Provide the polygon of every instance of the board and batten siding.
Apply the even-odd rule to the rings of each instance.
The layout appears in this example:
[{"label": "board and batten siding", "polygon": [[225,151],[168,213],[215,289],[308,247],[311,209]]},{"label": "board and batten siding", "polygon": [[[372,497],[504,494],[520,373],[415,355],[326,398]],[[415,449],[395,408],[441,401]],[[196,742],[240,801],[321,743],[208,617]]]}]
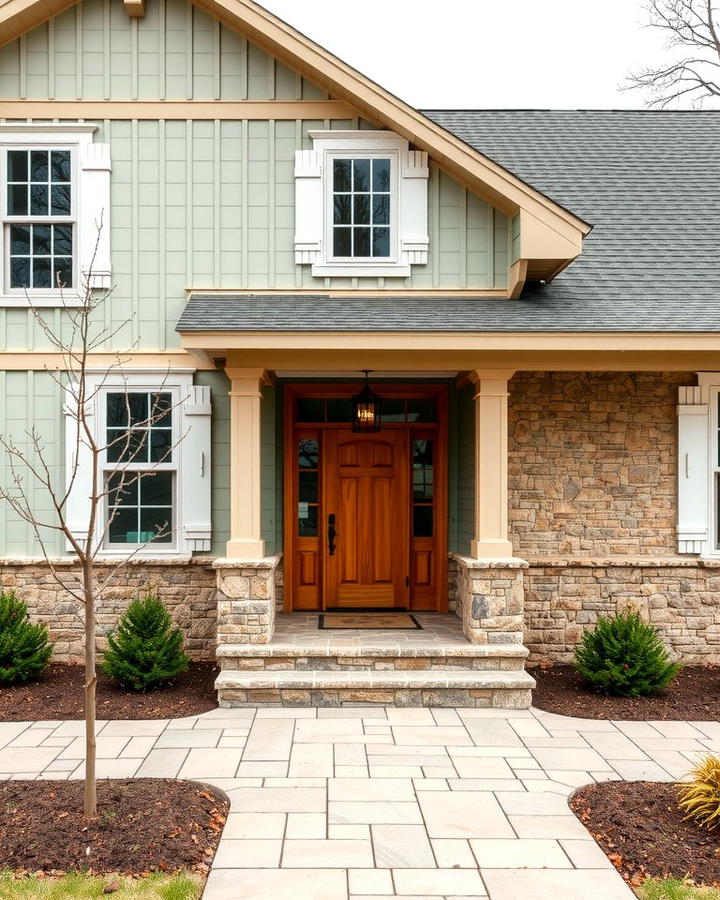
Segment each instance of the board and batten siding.
[{"label": "board and batten siding", "polygon": [[[375,127],[361,118],[270,120],[193,119],[190,103],[186,119],[101,119],[95,140],[111,144],[112,255],[114,292],[107,316],[114,325],[133,319],[115,338],[115,348],[172,349],[180,344],[174,329],[189,289],[401,289],[493,289],[507,285],[509,226],[507,218],[431,165],[429,189],[430,258],[407,279],[313,279],[309,267],[294,264],[294,151],[311,148],[310,130]],[[179,0],[159,0],[150,4],[145,19],[132,19],[113,0],[87,0],[0,49],[0,94],[5,100],[33,100],[312,101],[327,99],[326,94],[193,5]],[[26,310],[0,311],[0,349],[44,349],[43,339]]]},{"label": "board and batten siding", "polygon": [[[31,449],[27,433],[34,426],[41,436],[55,484],[63,486],[65,477],[65,446],[61,388],[47,372],[0,371],[0,433],[10,438],[24,451]],[[230,427],[229,382],[224,372],[201,371],[195,375],[195,384],[210,386],[212,399],[212,547],[209,556],[223,556],[229,536],[230,506]],[[277,552],[281,547],[282,522],[278,520],[278,492],[281,488],[281,473],[277,470],[275,421],[276,391],[272,386],[263,389],[262,441],[263,447],[262,482],[262,527],[268,553]],[[13,514],[7,503],[0,503],[0,557],[40,556],[40,550],[30,527]],[[30,497],[39,521],[55,522],[48,495],[41,487],[34,486]],[[65,550],[65,540],[57,532],[45,531],[43,537],[49,555],[62,555]],[[10,485],[11,473],[5,453],[0,453],[0,484]],[[25,474],[25,484],[32,487],[33,481]]]}]

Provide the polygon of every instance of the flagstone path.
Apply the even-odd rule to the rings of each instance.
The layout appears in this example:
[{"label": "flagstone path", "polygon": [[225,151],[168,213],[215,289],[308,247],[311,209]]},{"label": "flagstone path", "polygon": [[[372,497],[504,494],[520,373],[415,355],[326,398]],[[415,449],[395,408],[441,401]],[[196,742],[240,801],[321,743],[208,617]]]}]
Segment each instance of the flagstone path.
[{"label": "flagstone path", "polygon": [[[720,751],[720,722],[614,722],[568,718],[537,710],[525,711],[370,708],[216,710],[192,718],[167,721],[112,721],[98,725],[98,777],[176,777],[200,780],[225,790],[232,806],[204,896],[205,900],[382,900],[390,897],[423,900],[462,898],[584,900],[629,900],[634,896],[566,804],[575,787],[607,779],[672,781],[684,776],[699,753]],[[82,777],[83,721],[0,724],[0,778],[45,779]]]}]

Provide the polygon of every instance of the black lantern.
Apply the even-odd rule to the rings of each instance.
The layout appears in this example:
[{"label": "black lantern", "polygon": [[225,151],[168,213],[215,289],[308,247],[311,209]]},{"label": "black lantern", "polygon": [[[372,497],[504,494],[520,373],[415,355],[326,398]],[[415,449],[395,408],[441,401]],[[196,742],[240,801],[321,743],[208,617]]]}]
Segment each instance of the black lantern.
[{"label": "black lantern", "polygon": [[365,383],[360,393],[352,397],[353,409],[353,431],[366,433],[379,432],[381,428],[381,406],[382,398],[371,390],[368,378],[371,370],[363,370],[365,374]]}]

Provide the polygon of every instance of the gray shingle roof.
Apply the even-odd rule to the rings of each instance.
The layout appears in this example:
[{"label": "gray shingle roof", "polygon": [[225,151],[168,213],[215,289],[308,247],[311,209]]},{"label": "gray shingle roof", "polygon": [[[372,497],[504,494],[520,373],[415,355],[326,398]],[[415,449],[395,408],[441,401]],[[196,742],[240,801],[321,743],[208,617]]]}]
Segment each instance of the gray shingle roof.
[{"label": "gray shingle roof", "polygon": [[619,331],[720,332],[720,111],[666,112],[634,111],[478,111],[426,111],[427,116],[596,227],[585,240],[583,255],[548,285],[528,285],[520,301],[456,298],[417,298],[397,297],[335,300],[320,294],[312,296],[192,296],[178,325],[178,330],[302,330]]}]

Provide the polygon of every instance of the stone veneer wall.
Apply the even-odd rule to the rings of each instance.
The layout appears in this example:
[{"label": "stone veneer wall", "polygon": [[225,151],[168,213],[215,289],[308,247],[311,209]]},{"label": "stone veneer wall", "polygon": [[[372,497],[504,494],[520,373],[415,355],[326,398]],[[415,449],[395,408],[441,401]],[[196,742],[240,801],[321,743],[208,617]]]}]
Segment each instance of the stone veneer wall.
[{"label": "stone veneer wall", "polygon": [[[114,627],[132,599],[151,591],[156,591],[184,635],[186,652],[195,660],[211,660],[215,658],[216,634],[216,576],[210,559],[197,558],[188,563],[179,563],[175,560],[140,560],[130,562],[113,577],[113,584],[98,607],[96,633],[99,652],[107,648],[106,634]],[[13,591],[27,603],[31,620],[46,622],[54,645],[53,661],[79,663],[83,661],[84,607],[57,584],[46,563],[8,559],[0,561],[0,588]],[[77,579],[78,570],[70,560],[55,560],[58,571],[71,582]],[[98,562],[99,579],[107,572],[107,565]]]},{"label": "stone veneer wall", "polygon": [[693,375],[672,373],[528,373],[518,373],[510,382],[509,417],[509,524],[515,555],[521,558],[618,555],[667,556],[675,554],[678,385],[692,383]]},{"label": "stone veneer wall", "polygon": [[572,662],[575,648],[586,628],[592,628],[600,615],[608,616],[635,606],[646,620],[656,626],[676,656],[685,664],[720,664],[720,562],[706,562],[691,558],[663,559],[641,558],[533,560],[525,573],[525,643],[531,651],[530,662]]}]

